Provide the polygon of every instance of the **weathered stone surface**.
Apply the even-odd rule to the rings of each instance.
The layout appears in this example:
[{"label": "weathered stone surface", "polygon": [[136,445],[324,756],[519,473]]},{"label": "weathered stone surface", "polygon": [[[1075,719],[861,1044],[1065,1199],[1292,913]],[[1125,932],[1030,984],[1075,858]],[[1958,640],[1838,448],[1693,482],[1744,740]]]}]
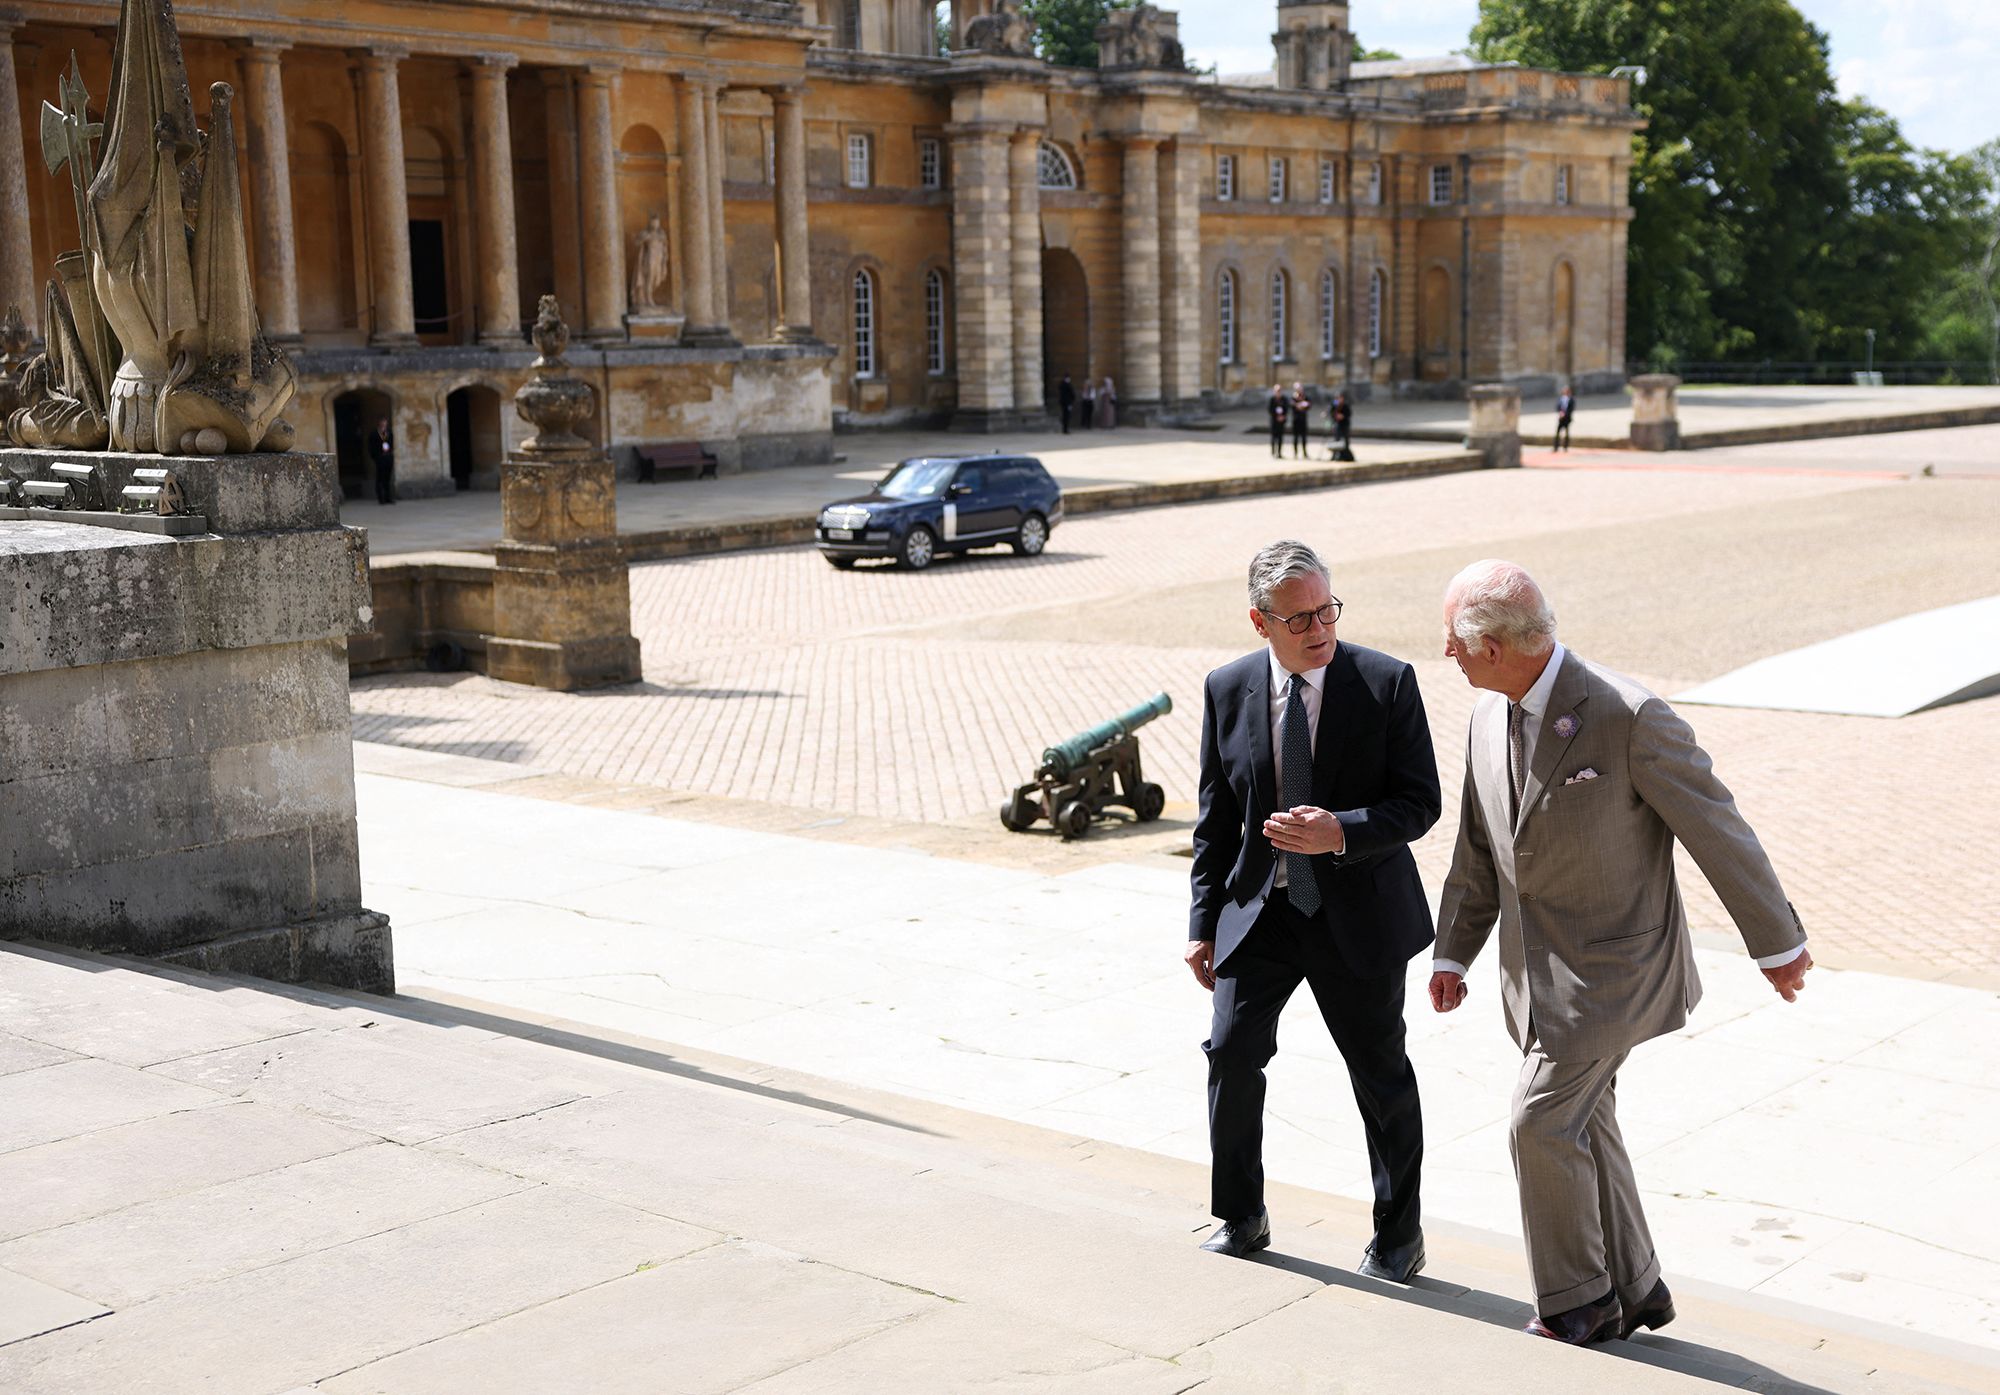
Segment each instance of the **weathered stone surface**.
[{"label": "weathered stone surface", "polygon": [[107,1311],[103,1306],[0,1266],[0,1346],[96,1318]]},{"label": "weathered stone surface", "polygon": [[231,533],[335,526],[339,521],[340,488],[334,457],[313,451],[271,452],[219,457],[108,451],[84,453],[0,447],[0,464],[21,478],[45,477],[49,465],[61,462],[94,464],[104,477],[107,497],[115,499],[137,469],[169,469],[182,487],[187,513],[205,518],[214,533]]},{"label": "weathered stone surface", "polygon": [[85,1059],[0,1077],[0,1155],[90,1131],[184,1110],[198,1110],[223,1104],[224,1099],[212,1091],[95,1059]]}]

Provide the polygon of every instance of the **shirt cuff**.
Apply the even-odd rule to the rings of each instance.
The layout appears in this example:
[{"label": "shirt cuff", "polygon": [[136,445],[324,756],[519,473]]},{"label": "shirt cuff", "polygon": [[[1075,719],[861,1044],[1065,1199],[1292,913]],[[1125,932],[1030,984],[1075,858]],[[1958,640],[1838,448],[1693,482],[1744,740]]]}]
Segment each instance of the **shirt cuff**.
[{"label": "shirt cuff", "polygon": [[1803,941],[1800,945],[1790,950],[1767,956],[1757,957],[1754,962],[1760,968],[1768,968],[1779,967],[1793,962],[1806,952],[1807,946]]},{"label": "shirt cuff", "polygon": [[1433,973],[1444,972],[1456,974],[1462,978],[1467,975],[1467,967],[1457,962],[1446,959],[1438,958],[1433,961]]}]

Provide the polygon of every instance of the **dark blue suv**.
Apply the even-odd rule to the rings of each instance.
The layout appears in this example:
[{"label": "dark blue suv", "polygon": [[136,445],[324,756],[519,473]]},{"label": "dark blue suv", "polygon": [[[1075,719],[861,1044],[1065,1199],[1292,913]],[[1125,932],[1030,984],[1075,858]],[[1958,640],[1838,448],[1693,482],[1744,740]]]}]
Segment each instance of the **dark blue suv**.
[{"label": "dark blue suv", "polygon": [[845,570],[864,557],[891,557],[912,570],[926,568],[941,550],[956,552],[1004,543],[1023,556],[1039,555],[1062,514],[1061,490],[1040,462],[1031,457],[997,456],[923,456],[902,461],[867,495],[826,505],[819,514],[816,544],[831,565]]}]

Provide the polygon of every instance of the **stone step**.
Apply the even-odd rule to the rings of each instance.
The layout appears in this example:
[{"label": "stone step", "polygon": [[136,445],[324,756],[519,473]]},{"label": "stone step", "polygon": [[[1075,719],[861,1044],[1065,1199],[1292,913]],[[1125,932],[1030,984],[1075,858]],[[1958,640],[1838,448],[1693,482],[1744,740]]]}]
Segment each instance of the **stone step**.
[{"label": "stone step", "polygon": [[1040,1390],[1117,1392],[1378,1390],[1438,1382],[1469,1390],[1677,1392],[1726,1385],[1769,1391],[1967,1391],[1992,1388],[1993,1368],[1805,1311],[1756,1309],[1713,1289],[1685,1288],[1672,1334],[1578,1352],[1522,1337],[1520,1256],[1506,1241],[1432,1221],[1429,1271],[1408,1290],[1352,1274],[1369,1226],[1364,1206],[1296,1188],[1273,1190],[1276,1244],[1255,1263],[1204,1254],[1206,1175],[1189,1163],[651,1042],[414,1001],[291,990],[28,948],[0,955],[0,1192],[9,1199],[0,1266],[12,1312],[46,1314],[0,1321],[0,1390],[28,1395],[126,1390],[406,1392]]}]

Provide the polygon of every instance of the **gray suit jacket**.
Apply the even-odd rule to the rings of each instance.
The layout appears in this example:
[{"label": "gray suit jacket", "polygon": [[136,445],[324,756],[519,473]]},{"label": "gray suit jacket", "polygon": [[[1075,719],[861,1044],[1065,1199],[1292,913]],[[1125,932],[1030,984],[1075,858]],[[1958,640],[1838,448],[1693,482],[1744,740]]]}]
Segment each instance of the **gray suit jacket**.
[{"label": "gray suit jacket", "polygon": [[[1768,859],[1687,725],[1663,700],[1631,681],[1567,652],[1539,732],[1516,826],[1508,828],[1507,703],[1501,694],[1483,693],[1471,720],[1459,834],[1452,869],[1443,889],[1436,956],[1471,966],[1498,921],[1502,997],[1508,1030],[1525,1052],[1535,1038],[1553,1061],[1600,1059],[1682,1026],[1701,993],[1672,854],[1677,838],[1715,888],[1755,958],[1803,944],[1804,932]],[[1598,777],[1570,785],[1564,781],[1587,768]]]}]

